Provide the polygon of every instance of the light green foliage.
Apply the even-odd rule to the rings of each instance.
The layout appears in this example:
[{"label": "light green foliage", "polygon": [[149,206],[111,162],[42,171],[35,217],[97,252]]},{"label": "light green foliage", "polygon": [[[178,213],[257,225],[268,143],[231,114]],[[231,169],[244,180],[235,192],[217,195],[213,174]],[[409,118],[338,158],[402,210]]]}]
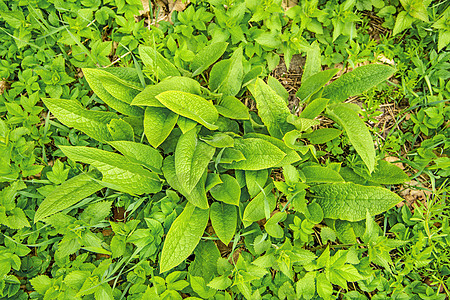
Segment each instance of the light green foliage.
[{"label": "light green foliage", "polygon": [[201,209],[189,204],[187,204],[185,208],[172,225],[167,235],[161,255],[160,264],[160,272],[166,272],[179,264],[189,256],[198,244],[208,222],[209,210]]},{"label": "light green foliage", "polygon": [[236,206],[221,202],[214,202],[211,206],[210,211],[210,215],[211,223],[218,237],[225,245],[229,244],[235,233],[237,221],[237,211]]},{"label": "light green foliage", "polygon": [[145,135],[149,143],[155,148],[162,144],[167,138],[172,131],[174,127],[177,122],[179,115],[166,108],[160,107],[148,107],[145,109],[144,120],[144,129]]}]

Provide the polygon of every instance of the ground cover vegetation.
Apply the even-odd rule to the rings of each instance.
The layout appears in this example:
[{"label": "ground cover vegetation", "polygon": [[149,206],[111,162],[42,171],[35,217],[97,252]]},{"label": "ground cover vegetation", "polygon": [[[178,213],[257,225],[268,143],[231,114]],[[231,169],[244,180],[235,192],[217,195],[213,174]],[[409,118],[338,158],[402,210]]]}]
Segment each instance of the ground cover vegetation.
[{"label": "ground cover vegetation", "polygon": [[449,1],[393,0],[299,1],[213,0],[182,2],[121,0],[43,1],[0,1],[0,234],[0,299],[407,299],[445,299],[450,296],[449,177],[450,14]]}]

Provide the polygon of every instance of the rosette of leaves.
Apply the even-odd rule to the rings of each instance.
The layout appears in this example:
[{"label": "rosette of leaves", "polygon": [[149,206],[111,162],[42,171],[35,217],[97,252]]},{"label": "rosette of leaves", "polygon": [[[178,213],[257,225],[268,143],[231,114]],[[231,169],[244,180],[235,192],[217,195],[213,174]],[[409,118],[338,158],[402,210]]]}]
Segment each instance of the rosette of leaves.
[{"label": "rosette of leaves", "polygon": [[[225,244],[229,244],[238,230],[266,218],[265,230],[273,238],[283,238],[284,230],[279,224],[285,220],[287,213],[295,213],[314,225],[325,220],[331,226],[337,222],[355,222],[385,211],[401,201],[400,197],[379,185],[399,183],[409,179],[400,169],[386,162],[377,162],[372,138],[368,129],[358,115],[359,107],[342,101],[369,89],[394,74],[394,68],[382,65],[370,65],[358,68],[325,86],[336,73],[336,69],[320,71],[320,62],[308,59],[302,85],[296,94],[305,105],[299,116],[290,113],[285,98],[286,92],[278,81],[269,77],[268,84],[248,73],[244,74],[242,49],[238,48],[229,58],[217,61],[225,51],[226,43],[210,44],[208,50],[195,57],[187,70],[180,70],[151,47],[140,47],[140,56],[147,69],[152,70],[151,79],[157,82],[153,84],[134,68],[82,69],[93,91],[111,108],[110,112],[87,110],[78,101],[46,98],[42,101],[60,122],[114,148],[114,152],[88,147],[60,146],[61,150],[70,160],[90,165],[101,173],[100,178],[84,173],[66,181],[44,200],[35,215],[36,222],[64,209],[104,187],[135,195],[152,194],[165,190],[173,189],[183,197],[185,204],[183,212],[176,218],[166,236],[159,263],[161,273],[168,271],[182,263],[195,249],[210,221],[216,235]],[[364,172],[342,167],[337,163],[326,166],[318,164],[315,146],[336,138],[345,132],[361,162]],[[257,104],[258,113],[251,112],[236,96],[241,91],[244,84]],[[314,119],[320,115],[324,115],[334,120],[342,130],[328,128],[312,130],[320,122]],[[207,87],[192,77],[180,75],[202,74],[208,79]],[[273,180],[272,171],[283,169],[284,180]],[[277,195],[284,194],[288,202],[284,207],[279,206]],[[283,213],[273,213],[278,206]],[[382,177],[388,171],[392,177]],[[211,65],[210,73],[203,74]]]}]

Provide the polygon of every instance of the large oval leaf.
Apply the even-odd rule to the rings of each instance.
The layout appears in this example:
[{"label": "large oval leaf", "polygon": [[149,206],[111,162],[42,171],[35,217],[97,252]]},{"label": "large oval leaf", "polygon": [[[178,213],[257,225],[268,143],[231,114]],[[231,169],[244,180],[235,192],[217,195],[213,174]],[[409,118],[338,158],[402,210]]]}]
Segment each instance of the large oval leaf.
[{"label": "large oval leaf", "polygon": [[82,107],[82,106],[78,101],[72,100],[55,99],[47,98],[42,98],[44,103],[50,111],[60,122],[69,127],[72,127],[83,132],[92,138],[104,143],[113,140],[107,126],[111,120],[120,118],[115,113],[109,112],[104,112],[88,110]]},{"label": "large oval leaf", "polygon": [[157,51],[156,48],[147,46],[139,45],[139,54],[145,66],[152,70],[154,76],[160,80],[170,76],[180,76],[180,73],[176,67],[168,60]]},{"label": "large oval leaf", "polygon": [[225,245],[229,244],[235,233],[237,221],[237,207],[233,205],[228,204],[221,202],[214,202],[211,206],[210,211],[210,215],[211,223],[213,227],[215,232],[219,238]]},{"label": "large oval leaf", "polygon": [[271,88],[261,79],[258,78],[254,84],[250,84],[248,88],[252,94],[256,102],[259,116],[260,116],[262,121],[267,128],[271,136],[281,139],[283,138],[284,134],[294,129],[293,125],[289,124],[286,120],[290,113],[290,112],[284,100]]},{"label": "large oval leaf", "polygon": [[228,169],[251,170],[258,170],[265,169],[273,167],[277,165],[282,161],[286,154],[277,147],[271,143],[265,140],[258,138],[248,138],[244,139],[235,139],[235,144],[234,149],[241,151],[246,159],[244,160],[232,162],[231,164],[222,165]]},{"label": "large oval leaf", "polygon": [[337,104],[328,107],[327,112],[330,118],[339,123],[344,128],[351,143],[366,165],[370,173],[373,172],[375,165],[375,153],[374,144],[370,132],[362,120],[361,120],[356,112],[344,104]]},{"label": "large oval leaf", "polygon": [[89,164],[97,168],[103,175],[102,182],[107,186],[127,193],[134,194],[155,193],[160,191],[162,186],[160,178],[154,173],[145,169],[139,164],[133,163],[124,156],[114,153],[94,148],[75,146],[59,146],[64,154],[72,160]]},{"label": "large oval leaf", "polygon": [[98,183],[86,174],[80,174],[66,181],[54,189],[44,200],[40,205],[34,217],[34,221],[35,223],[51,215],[61,211],[75,204],[81,200],[95,193],[104,187]]},{"label": "large oval leaf", "polygon": [[264,188],[258,195],[249,202],[244,211],[243,216],[243,221],[247,222],[247,224],[258,221],[266,217],[266,216],[270,217],[270,213],[275,209],[276,205],[276,196],[272,193],[273,185],[274,184],[270,184]]},{"label": "large oval leaf", "polygon": [[238,181],[233,177],[227,174],[223,174],[219,177],[223,182],[211,188],[210,192],[213,198],[219,201],[229,204],[239,206],[239,202],[241,194],[241,190]]},{"label": "large oval leaf", "polygon": [[192,76],[196,76],[204,71],[221,57],[227,48],[228,44],[227,42],[218,42],[209,45],[200,50],[196,55],[190,64],[190,67],[193,72]]},{"label": "large oval leaf", "polygon": [[403,200],[396,194],[382,187],[363,186],[352,183],[334,183],[315,186],[309,189],[314,193],[313,197],[322,208],[324,214],[324,218],[336,219],[352,221],[359,221],[366,218],[366,209],[372,216],[386,211]]},{"label": "large oval leaf", "polygon": [[150,145],[156,148],[165,141],[172,131],[174,127],[177,122],[179,116],[175,113],[168,109],[163,107],[147,107],[145,111],[144,118],[144,132]]},{"label": "large oval leaf", "polygon": [[327,69],[311,76],[303,82],[300,87],[296,93],[296,96],[301,99],[299,101],[304,102],[317,92],[321,88],[340,70],[338,69]]},{"label": "large oval leaf", "polygon": [[155,172],[160,172],[163,160],[162,156],[159,151],[149,146],[144,144],[127,141],[114,141],[109,143],[124,155],[131,161],[142,165],[146,167]]},{"label": "large oval leaf", "polygon": [[134,98],[131,104],[134,105],[150,106],[157,107],[164,107],[164,105],[159,102],[156,96],[163,92],[170,91],[181,91],[193,94],[200,94],[201,89],[201,85],[197,81],[190,78],[185,77],[175,76],[176,77],[171,77],[164,80],[155,85],[148,86],[140,93]]},{"label": "large oval leaf", "polygon": [[191,192],[201,178],[214,154],[215,148],[197,139],[197,127],[180,136],[175,152],[175,169],[179,183],[187,193],[191,193]]},{"label": "large oval leaf", "polygon": [[219,127],[213,124],[218,120],[218,112],[212,103],[197,95],[179,91],[166,91],[156,96],[157,99],[165,106],[174,112],[185,117],[193,120],[203,125],[211,130],[215,130]]},{"label": "large oval leaf", "polygon": [[343,74],[336,80],[324,88],[323,97],[331,99],[333,103],[341,102],[352,96],[356,96],[386,80],[393,75],[396,70],[390,66],[377,64],[372,64],[370,65],[361,66],[348,73]]},{"label": "large oval leaf", "polygon": [[221,93],[225,96],[234,96],[240,91],[243,79],[243,48],[237,48],[230,59],[222,60],[215,64],[211,70],[210,75],[209,82],[209,86],[211,90],[216,92]]},{"label": "large oval leaf", "polygon": [[201,238],[207,225],[209,217],[209,209],[200,209],[189,203],[187,203],[182,213],[173,222],[165,240],[161,255],[160,264],[160,272],[163,273],[175,267],[181,263],[190,255],[197,245]]}]

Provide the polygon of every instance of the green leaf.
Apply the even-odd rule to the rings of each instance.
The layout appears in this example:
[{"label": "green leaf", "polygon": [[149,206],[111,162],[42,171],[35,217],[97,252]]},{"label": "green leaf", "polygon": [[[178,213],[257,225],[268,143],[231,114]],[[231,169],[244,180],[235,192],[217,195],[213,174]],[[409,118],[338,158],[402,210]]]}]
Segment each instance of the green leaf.
[{"label": "green leaf", "polygon": [[286,102],[284,103],[288,104],[289,102],[289,94],[288,92],[282,84],[275,78],[271,76],[268,76],[267,80],[267,84]]},{"label": "green leaf", "polygon": [[311,76],[307,80],[303,81],[300,87],[296,93],[296,96],[300,99],[301,103],[306,101],[313,95],[321,89],[326,83],[332,79],[334,75],[336,75],[339,69],[327,69]]},{"label": "green leaf", "polygon": [[197,139],[197,129],[195,128],[184,134],[179,138],[175,152],[175,168],[178,180],[183,189],[188,193],[190,193],[202,176],[214,154],[215,148]]},{"label": "green leaf", "polygon": [[196,276],[200,276],[205,279],[206,282],[210,281],[215,274],[217,274],[217,262],[220,257],[220,252],[214,242],[215,241],[208,240],[204,241],[200,241],[194,251],[195,258],[193,262],[189,266],[188,271],[190,275]]},{"label": "green leaf", "polygon": [[[107,104],[112,108],[123,114],[131,116],[140,116],[143,114],[143,110],[138,107],[134,107],[130,105],[132,99],[139,91],[126,86],[121,84],[118,78],[106,71],[97,69],[83,69],[83,73],[89,85],[96,95]],[[109,87],[112,92],[117,93],[121,96],[125,94],[131,93],[131,95],[127,96],[127,102],[122,101],[117,98],[112,94],[107,91],[103,84],[103,80],[108,81],[109,79]],[[117,82],[117,87],[113,89],[114,85],[111,81]],[[126,92],[120,89],[126,89]],[[120,90],[123,92],[118,92]]]},{"label": "green leaf", "polygon": [[241,194],[241,190],[239,184],[235,178],[227,174],[223,174],[219,177],[223,182],[213,187],[210,191],[212,197],[217,200],[228,204],[233,205],[239,206],[239,202]]},{"label": "green leaf", "polygon": [[323,98],[329,98],[331,103],[343,102],[345,100],[350,97],[358,95],[379,84],[386,80],[395,73],[395,69],[389,66],[377,64],[373,64],[369,65],[361,66],[348,73],[343,74],[329,85],[325,87],[323,94]]},{"label": "green leaf", "polygon": [[243,220],[249,222],[255,222],[260,220],[266,217],[266,211],[270,213],[275,209],[276,205],[276,196],[272,193],[273,185],[274,184],[270,184],[264,188],[258,195],[249,202],[244,211],[243,216]]},{"label": "green leaf", "polygon": [[185,117],[193,120],[203,125],[211,130],[215,130],[219,127],[213,124],[218,120],[218,112],[212,103],[197,95],[179,91],[167,91],[156,96],[157,99],[165,106],[174,112]]},{"label": "green leaf", "polygon": [[249,118],[249,114],[248,107],[243,104],[240,100],[233,96],[227,96],[222,98],[216,106],[215,106],[219,114],[223,116],[231,119],[244,120],[248,120]]},{"label": "green leaf", "polygon": [[52,285],[52,281],[48,276],[44,275],[39,275],[30,279],[30,282],[35,291],[42,295],[43,295],[47,292],[46,291],[50,289]]},{"label": "green leaf", "polygon": [[247,189],[251,197],[253,197],[260,193],[262,188],[264,187],[269,177],[269,170],[267,169],[262,169],[264,170],[259,170],[255,171],[247,170],[245,172],[245,178]]},{"label": "green leaf", "polygon": [[102,182],[107,186],[117,190],[133,194],[155,193],[161,190],[162,184],[160,179],[156,174],[145,169],[140,165],[132,162],[124,156],[114,153],[94,148],[74,146],[59,146],[64,154],[72,160],[90,164],[99,170],[103,175]]},{"label": "green leaf", "polygon": [[397,16],[393,31],[393,34],[394,36],[403,31],[410,28],[414,20],[414,18],[405,11],[401,11]]},{"label": "green leaf", "polygon": [[333,288],[331,284],[324,273],[319,273],[317,276],[316,285],[317,283],[317,294],[325,300],[331,299]]},{"label": "green leaf", "polygon": [[336,138],[342,133],[342,131],[334,128],[320,128],[316,130],[315,130],[311,133],[306,134],[302,134],[302,138],[305,138],[309,140],[311,144],[323,144]]},{"label": "green leaf", "polygon": [[108,112],[104,112],[88,110],[82,107],[82,106],[78,101],[72,100],[55,99],[47,98],[42,98],[43,102],[54,116],[61,122],[68,127],[72,127],[83,132],[92,138],[104,143],[113,139],[106,125],[113,119],[119,119],[116,113]]},{"label": "green leaf", "polygon": [[109,143],[131,161],[142,165],[146,167],[155,172],[160,173],[163,159],[159,151],[149,146],[144,144],[127,141],[114,141]]},{"label": "green leaf", "polygon": [[219,148],[234,147],[234,139],[230,136],[228,134],[219,132],[211,136],[206,136],[199,139],[210,145],[214,147]]},{"label": "green leaf", "polygon": [[271,136],[279,139],[283,138],[284,134],[294,128],[291,124],[287,123],[286,119],[291,114],[284,100],[261,79],[258,78],[255,83],[248,86],[249,89],[255,99],[257,105],[258,113],[261,119],[266,126]]},{"label": "green leaf", "polygon": [[104,187],[98,183],[86,174],[80,174],[66,181],[57,187],[46,197],[37,210],[34,219],[35,223],[49,216],[65,209],[75,204],[81,200],[95,193]]},{"label": "green leaf", "polygon": [[329,182],[327,183],[338,182],[344,182],[344,180],[339,173],[331,169],[331,168],[319,166],[306,166],[301,169],[306,178],[306,183],[322,183]]},{"label": "green leaf", "polygon": [[177,122],[179,115],[166,108],[160,107],[148,107],[145,109],[144,120],[144,132],[150,145],[156,148],[160,145],[165,141],[172,131],[174,127]]},{"label": "green leaf", "polygon": [[211,223],[213,227],[215,232],[219,238],[225,245],[229,244],[235,233],[237,221],[237,210],[236,206],[228,204],[221,202],[214,202],[211,206],[210,211],[210,215]]},{"label": "green leaf", "polygon": [[265,140],[257,138],[248,138],[244,139],[235,139],[235,145],[234,149],[241,151],[245,158],[245,160],[232,162],[231,164],[224,165],[224,167],[228,169],[249,170],[257,170],[266,169],[274,166],[280,163],[286,154],[277,147],[269,142]]},{"label": "green leaf", "polygon": [[193,94],[201,94],[201,85],[197,81],[190,78],[185,77],[175,76],[176,77],[171,77],[164,80],[155,85],[148,86],[140,93],[134,98],[131,104],[134,105],[150,106],[157,107],[164,107],[164,105],[160,103],[156,96],[164,92],[169,91],[181,91]]},{"label": "green leaf", "polygon": [[287,118],[287,122],[295,126],[295,128],[299,131],[305,131],[309,129],[313,126],[319,125],[320,123],[319,121],[305,118],[298,117],[294,115],[289,115]]},{"label": "green leaf", "polygon": [[301,159],[298,153],[294,150],[290,148],[281,140],[268,135],[256,133],[249,133],[244,136],[244,138],[259,138],[267,141],[274,145],[284,152],[286,155],[280,163],[273,167],[281,167],[285,165],[289,165],[301,160]]},{"label": "green leaf", "polygon": [[179,76],[181,75],[177,68],[168,60],[159,53],[155,48],[147,46],[139,45],[139,54],[145,66],[149,68],[153,73],[154,76],[160,80],[170,76]]},{"label": "green leaf", "polygon": [[364,177],[368,180],[375,183],[388,185],[395,184],[400,184],[405,182],[410,181],[409,176],[400,168],[384,160],[380,160],[374,172],[369,176]]},{"label": "green leaf", "polygon": [[368,186],[363,186],[352,183],[335,183],[330,184],[317,185],[309,189],[314,193],[314,198],[321,207],[324,213],[324,218],[346,220],[354,222],[365,219],[367,209],[372,216],[386,211],[403,200],[396,194],[384,188]]},{"label": "green leaf", "polygon": [[187,203],[182,213],[173,222],[165,240],[161,254],[160,263],[160,273],[165,272],[177,266],[185,260],[192,252],[200,241],[208,222],[209,218],[209,209],[200,209],[189,203]]},{"label": "green leaf", "polygon": [[329,101],[329,99],[321,98],[319,98],[314,100],[306,106],[300,114],[299,117],[302,118],[313,119],[319,115],[326,107]]},{"label": "green leaf", "polygon": [[234,52],[230,59],[222,60],[215,64],[212,69],[210,73],[209,84],[210,89],[216,92],[221,93],[225,96],[234,96],[240,91],[243,79],[243,49],[238,47]]},{"label": "green leaf", "polygon": [[351,143],[366,165],[370,173],[373,172],[375,165],[375,153],[374,144],[370,133],[363,121],[359,118],[358,114],[345,104],[336,104],[338,105],[329,106],[327,110],[327,114],[344,128]]},{"label": "green leaf", "polygon": [[283,228],[277,223],[284,221],[287,217],[287,213],[285,212],[277,212],[268,220],[264,226],[265,229],[267,233],[271,236],[275,238],[283,238],[284,234]]},{"label": "green leaf", "polygon": [[183,134],[194,128],[198,123],[190,119],[180,116],[177,121],[177,124]]},{"label": "green leaf", "polygon": [[193,72],[192,76],[196,76],[200,74],[204,71],[221,57],[227,48],[228,43],[224,42],[218,42],[209,45],[200,50],[195,56],[190,64],[190,68]]},{"label": "green leaf", "polygon": [[299,299],[302,297],[307,300],[311,299],[314,297],[316,290],[315,283],[315,279],[317,272],[308,272],[302,277],[304,278],[298,279],[298,280],[296,284],[296,294]]},{"label": "green leaf", "polygon": [[301,81],[302,82],[304,82],[310,77],[321,71],[321,53],[319,44],[316,40],[311,44],[311,48],[307,50],[305,65],[302,76]]},{"label": "green leaf", "polygon": [[112,119],[107,125],[107,127],[113,139],[113,140],[120,141],[134,141],[134,133],[133,129],[131,125],[125,121],[121,119]]}]

